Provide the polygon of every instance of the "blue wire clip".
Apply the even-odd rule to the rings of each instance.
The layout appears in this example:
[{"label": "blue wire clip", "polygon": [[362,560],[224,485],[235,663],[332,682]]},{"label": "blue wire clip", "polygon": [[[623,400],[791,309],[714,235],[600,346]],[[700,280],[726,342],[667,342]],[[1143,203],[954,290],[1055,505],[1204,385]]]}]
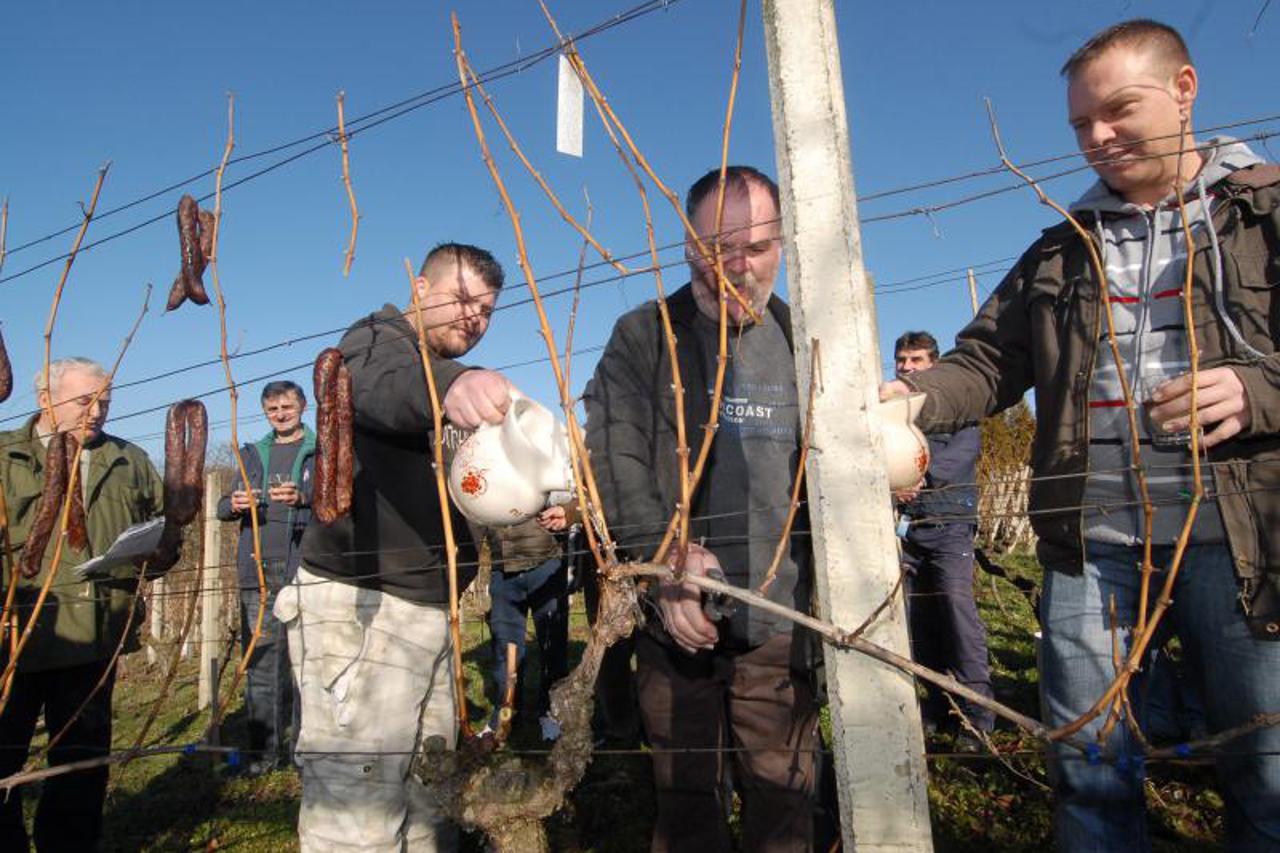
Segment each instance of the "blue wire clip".
[{"label": "blue wire clip", "polygon": [[1185,743],[1181,743],[1174,747],[1174,753],[1179,757],[1186,758],[1191,756],[1192,750],[1189,744]]},{"label": "blue wire clip", "polygon": [[241,752],[237,749],[233,749],[228,752],[226,757],[228,766],[232,768],[236,768],[240,766],[241,762]]},{"label": "blue wire clip", "polygon": [[198,747],[198,743],[190,743],[183,747],[182,752],[183,756],[191,756],[195,755]]},{"label": "blue wire clip", "polygon": [[1085,756],[1086,760],[1089,765],[1095,766],[1101,763],[1101,751],[1099,746],[1093,742],[1085,745]]}]

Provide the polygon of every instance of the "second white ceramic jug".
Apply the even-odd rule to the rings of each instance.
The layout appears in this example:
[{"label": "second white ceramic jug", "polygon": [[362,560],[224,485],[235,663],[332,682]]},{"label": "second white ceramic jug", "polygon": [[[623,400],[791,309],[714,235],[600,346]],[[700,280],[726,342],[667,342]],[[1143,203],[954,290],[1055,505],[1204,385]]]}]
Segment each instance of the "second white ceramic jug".
[{"label": "second white ceramic jug", "polygon": [[921,392],[891,398],[880,402],[878,410],[890,489],[894,491],[912,488],[921,480],[928,468],[930,458],[927,440],[915,422],[921,411],[927,395]]}]

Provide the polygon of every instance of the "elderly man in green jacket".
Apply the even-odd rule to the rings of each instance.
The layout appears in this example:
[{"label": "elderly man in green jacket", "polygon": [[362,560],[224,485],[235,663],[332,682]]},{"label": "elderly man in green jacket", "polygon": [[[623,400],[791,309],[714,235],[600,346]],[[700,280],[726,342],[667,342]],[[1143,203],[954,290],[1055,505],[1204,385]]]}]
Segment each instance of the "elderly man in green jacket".
[{"label": "elderly man in green jacket", "polygon": [[[138,648],[137,626],[144,621],[141,601],[128,619],[139,572],[130,566],[106,581],[77,581],[71,568],[105,551],[123,529],[158,515],[162,508],[162,480],[139,447],[103,432],[110,400],[106,371],[92,360],[74,357],[51,362],[46,386],[42,371],[35,384],[41,413],[16,430],[0,433],[0,477],[7,506],[11,552],[5,556],[3,584],[13,575],[11,567],[20,557],[39,509],[47,464],[45,450],[55,432],[71,432],[83,446],[77,487],[82,490],[86,537],[84,548],[76,548],[65,538],[51,589],[17,664],[11,694],[0,716],[0,779],[21,770],[41,711],[50,736],[67,729],[48,757],[51,766],[107,754],[111,739],[111,699],[114,683],[114,653],[124,637],[124,652]],[[107,767],[59,775],[43,782],[33,833],[38,850],[94,850],[100,842]],[[53,535],[33,577],[19,577],[14,609],[21,630],[25,630],[37,597],[48,577],[58,537]],[[0,851],[29,850],[20,794],[0,800]],[[6,664],[13,649],[5,647]]]}]

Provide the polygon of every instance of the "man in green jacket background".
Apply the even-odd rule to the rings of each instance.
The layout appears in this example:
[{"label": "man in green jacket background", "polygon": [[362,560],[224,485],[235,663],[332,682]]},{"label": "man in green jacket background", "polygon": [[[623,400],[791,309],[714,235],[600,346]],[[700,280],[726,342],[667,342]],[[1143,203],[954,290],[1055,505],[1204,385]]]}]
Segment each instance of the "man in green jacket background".
[{"label": "man in green jacket background", "polygon": [[[272,430],[255,442],[244,444],[241,452],[250,486],[237,479],[232,490],[218,501],[217,518],[240,523],[237,559],[242,647],[247,648],[254,634],[260,608],[264,610],[262,626],[246,671],[245,694],[250,761],[247,768],[249,775],[259,775],[291,763],[292,741],[298,727],[298,707],[289,659],[286,633],[271,612],[279,590],[292,581],[301,561],[301,540],[310,518],[316,436],[301,420],[308,401],[302,388],[290,380],[269,381],[261,391],[261,405]],[[266,591],[266,604],[261,603],[250,504],[257,498],[258,542]]]},{"label": "man in green jacket background", "polygon": [[[81,549],[64,540],[57,572],[30,639],[18,659],[11,695],[0,716],[0,779],[21,770],[41,711],[50,736],[67,729],[61,740],[49,753],[50,766],[108,754],[111,740],[111,701],[114,684],[114,653],[124,636],[124,653],[138,649],[137,629],[146,619],[141,601],[128,618],[138,581],[137,568],[118,569],[107,581],[77,581],[71,568],[107,550],[122,530],[161,514],[163,481],[139,447],[103,432],[111,397],[105,370],[97,362],[73,356],[50,363],[47,388],[42,374],[35,380],[40,413],[18,429],[0,434],[0,477],[7,506],[11,552],[5,556],[2,584],[7,585],[39,509],[46,468],[46,447],[55,431],[72,432],[83,446],[78,488],[82,488],[87,542]],[[45,779],[35,817],[34,836],[38,850],[94,850],[99,845],[108,769],[104,766]],[[14,606],[20,630],[25,630],[36,599],[50,572],[57,535],[51,537],[35,577],[20,577]],[[0,799],[0,851],[24,851],[29,845],[19,793]],[[5,662],[13,651],[6,647]]]}]

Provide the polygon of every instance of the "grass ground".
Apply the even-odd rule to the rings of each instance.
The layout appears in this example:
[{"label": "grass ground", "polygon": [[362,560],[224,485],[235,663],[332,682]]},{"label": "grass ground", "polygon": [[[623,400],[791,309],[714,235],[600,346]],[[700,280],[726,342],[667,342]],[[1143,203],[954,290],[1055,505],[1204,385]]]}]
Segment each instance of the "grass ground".
[{"label": "grass ground", "polygon": [[[222,757],[171,755],[143,758],[113,769],[105,818],[108,851],[296,851],[295,829],[300,788],[296,775],[287,770],[251,780],[237,775]],[[999,763],[989,757],[933,756],[929,758],[931,815],[937,851],[1043,851],[1049,848],[1050,797],[1044,788],[1044,764],[1033,745],[1014,732],[1000,729],[994,739],[1005,750],[1026,750]],[[637,750],[599,751],[567,807],[548,826],[552,850],[621,853],[646,851],[653,810],[648,758]],[[1007,580],[978,576],[979,605],[989,629],[997,696],[1025,713],[1037,714],[1033,611],[1025,595]],[[1163,851],[1213,850],[1221,843],[1222,803],[1213,787],[1212,771],[1205,767],[1155,768],[1148,790],[1156,848]],[[131,745],[156,696],[162,674],[137,655],[123,662],[115,698],[117,748]],[[183,665],[149,740],[155,744],[180,745],[198,741],[207,723],[207,713],[196,713],[195,665]],[[467,633],[466,661],[472,719],[482,721],[489,707],[483,685],[490,666],[487,637],[475,623]],[[518,720],[511,742],[512,749],[542,750],[535,719]],[[223,744],[243,743],[243,723],[236,702],[222,730]],[[580,603],[576,597],[571,632],[571,655],[579,655],[587,630]],[[1012,574],[1038,581],[1038,568],[1030,560],[1008,560],[1003,564]],[[479,839],[468,836],[463,849],[476,852],[484,848]],[[946,742],[930,744],[931,752],[946,753]]]}]

